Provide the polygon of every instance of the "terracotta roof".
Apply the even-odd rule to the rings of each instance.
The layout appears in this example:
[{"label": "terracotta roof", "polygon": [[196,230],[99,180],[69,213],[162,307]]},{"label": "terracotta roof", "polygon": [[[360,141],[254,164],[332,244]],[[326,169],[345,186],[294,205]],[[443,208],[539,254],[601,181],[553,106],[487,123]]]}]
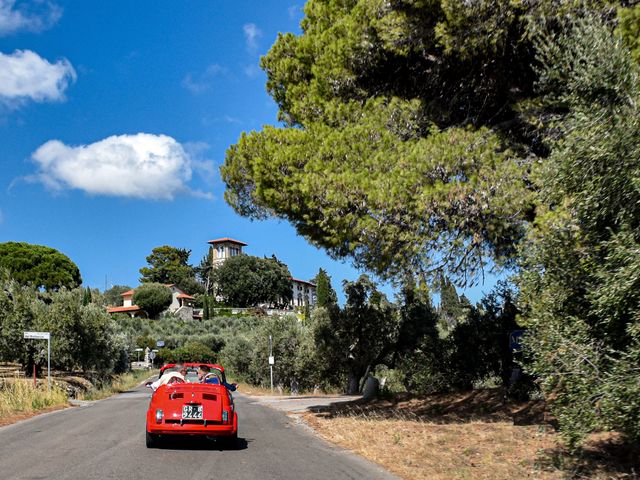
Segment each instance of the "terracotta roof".
[{"label": "terracotta roof", "polygon": [[[135,293],[135,289],[131,289],[119,295],[123,296],[127,296],[132,295]],[[165,286],[169,288],[174,287],[178,290],[183,291],[174,284],[162,284]]]},{"label": "terracotta roof", "polygon": [[111,307],[107,308],[107,312],[109,313],[128,312],[141,310],[141,308],[140,307],[136,305],[132,305],[132,306],[115,307]]},{"label": "terracotta roof", "polygon": [[228,237],[223,237],[225,238],[221,238],[208,241],[207,243],[212,244],[222,243],[227,242],[245,246],[249,245],[245,243]]},{"label": "terracotta roof", "polygon": [[177,298],[194,299],[196,298],[185,293],[181,293],[177,295]]},{"label": "terracotta roof", "polygon": [[299,279],[293,278],[292,276],[291,280],[295,282],[302,283],[315,287],[317,285],[311,282]]}]

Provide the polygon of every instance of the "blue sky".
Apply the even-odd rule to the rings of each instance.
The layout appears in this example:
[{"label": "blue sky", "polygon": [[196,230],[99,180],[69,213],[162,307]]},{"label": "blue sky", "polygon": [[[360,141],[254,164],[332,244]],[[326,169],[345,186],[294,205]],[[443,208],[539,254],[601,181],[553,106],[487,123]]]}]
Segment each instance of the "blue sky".
[{"label": "blue sky", "polygon": [[[79,266],[85,285],[103,288],[106,283],[136,286],[145,258],[155,246],[171,245],[192,250],[191,263],[198,263],[207,250],[207,240],[228,236],[248,243],[247,254],[276,256],[288,264],[293,276],[310,280],[320,267],[327,269],[338,291],[342,280],[355,278],[360,274],[347,263],[334,261],[300,237],[288,223],[277,221],[253,222],[236,215],[223,199],[224,186],[218,173],[228,146],[236,142],[241,132],[276,123],[277,106],[265,92],[265,75],[258,67],[260,55],[266,53],[279,32],[299,32],[302,2],[198,0],[0,0],[0,241],[20,241],[51,246],[65,253]],[[494,285],[492,276],[483,284],[465,292],[474,301]]]}]

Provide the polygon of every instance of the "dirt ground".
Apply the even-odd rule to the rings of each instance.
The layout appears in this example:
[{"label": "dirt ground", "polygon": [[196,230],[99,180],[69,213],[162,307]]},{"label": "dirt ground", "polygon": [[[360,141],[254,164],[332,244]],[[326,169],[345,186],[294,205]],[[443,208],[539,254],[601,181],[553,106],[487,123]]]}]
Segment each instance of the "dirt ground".
[{"label": "dirt ground", "polygon": [[506,401],[500,388],[458,394],[436,395],[418,398],[400,398],[394,401],[378,401],[371,403],[353,402],[346,405],[334,405],[315,413],[306,413],[302,417],[320,436],[380,464],[402,478],[419,480],[470,479],[510,479],[531,478],[547,480],[567,478],[612,479],[640,478],[640,446],[625,445],[617,434],[610,433],[591,436],[580,455],[572,456],[564,449],[555,430],[553,418],[547,414],[543,402],[535,401],[517,404]]}]

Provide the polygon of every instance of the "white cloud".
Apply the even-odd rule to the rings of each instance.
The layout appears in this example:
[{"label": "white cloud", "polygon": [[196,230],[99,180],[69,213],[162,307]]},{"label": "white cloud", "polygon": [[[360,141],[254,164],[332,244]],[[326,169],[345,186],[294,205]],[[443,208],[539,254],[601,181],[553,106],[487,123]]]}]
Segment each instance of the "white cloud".
[{"label": "white cloud", "polygon": [[300,16],[302,12],[302,8],[299,5],[295,4],[289,7],[288,8],[288,13],[289,17],[291,20],[295,20],[298,16]]},{"label": "white cloud", "polygon": [[170,200],[179,194],[184,193],[207,198],[212,198],[210,194],[190,190],[186,184],[192,179],[192,159],[186,149],[170,136],[140,133],[135,135],[112,136],[92,144],[77,146],[68,146],[57,140],[53,140],[44,144],[31,155],[40,170],[28,180],[41,182],[53,190],[79,189],[91,194],[99,195]]},{"label": "white cloud", "polygon": [[59,20],[62,15],[62,9],[56,4],[50,1],[30,1],[0,0],[0,36],[6,36],[21,31],[39,32],[51,27]]},{"label": "white cloud", "polygon": [[243,29],[247,48],[250,52],[254,52],[258,47],[258,40],[262,35],[261,31],[254,23],[244,24]]},{"label": "white cloud", "polygon": [[259,67],[256,65],[252,64],[248,64],[243,67],[243,71],[246,76],[252,78],[253,78],[259,75],[261,71]]},{"label": "white cloud", "polygon": [[53,64],[42,58],[34,52],[29,50],[17,50],[11,54],[0,53],[0,101],[6,104],[30,99],[38,102],[49,101],[59,101],[64,99],[64,93],[70,83],[76,81],[76,72],[68,60],[62,59]]},{"label": "white cloud", "polygon": [[182,81],[182,86],[193,93],[198,94],[202,93],[210,89],[212,79],[217,76],[222,75],[227,73],[227,69],[217,64],[211,64],[202,74],[196,75],[189,73],[186,75]]}]

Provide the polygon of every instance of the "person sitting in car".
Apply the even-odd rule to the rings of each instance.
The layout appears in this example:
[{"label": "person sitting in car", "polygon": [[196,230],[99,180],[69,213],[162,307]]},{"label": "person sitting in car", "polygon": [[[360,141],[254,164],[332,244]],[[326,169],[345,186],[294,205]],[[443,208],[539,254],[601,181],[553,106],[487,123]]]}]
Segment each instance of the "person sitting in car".
[{"label": "person sitting in car", "polygon": [[230,391],[235,391],[237,388],[237,384],[230,384],[223,380],[216,374],[212,374],[209,366],[205,365],[200,365],[198,369],[198,377],[201,383],[220,384],[224,386]]},{"label": "person sitting in car", "polygon": [[179,382],[185,382],[185,376],[187,372],[187,368],[181,365],[176,365],[175,370],[169,371],[164,372],[160,378],[153,382],[147,383],[147,385],[155,391],[162,385],[174,383]]}]

